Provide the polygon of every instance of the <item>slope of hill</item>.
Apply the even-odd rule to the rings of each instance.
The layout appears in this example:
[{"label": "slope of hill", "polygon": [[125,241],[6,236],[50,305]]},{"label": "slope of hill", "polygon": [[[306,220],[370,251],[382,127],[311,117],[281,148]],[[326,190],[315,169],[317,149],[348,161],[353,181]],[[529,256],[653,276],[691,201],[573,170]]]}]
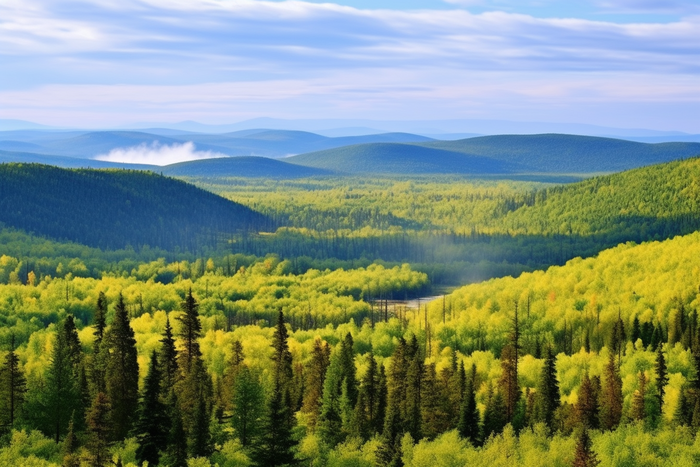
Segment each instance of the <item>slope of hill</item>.
[{"label": "slope of hill", "polygon": [[458,152],[409,144],[387,143],[376,143],[350,146],[304,154],[287,158],[286,161],[300,165],[347,173],[417,174],[486,174],[519,172],[526,171],[526,167],[513,163],[499,161],[480,156],[471,156]]},{"label": "slope of hill", "polygon": [[114,168],[118,168],[134,170],[150,170],[157,171],[159,167],[150,165],[100,161],[98,160],[54,155],[0,150],[0,163],[33,163],[51,165],[63,168],[93,168],[97,169]]},{"label": "slope of hill", "polygon": [[178,248],[191,250],[216,243],[220,236],[248,229],[260,229],[269,224],[267,218],[255,211],[184,182],[147,172],[114,170],[69,170],[37,164],[0,164],[0,221],[5,225],[55,239],[72,241],[95,247],[116,249],[130,245],[135,248],[146,245],[168,249]]},{"label": "slope of hill", "polygon": [[172,176],[199,177],[239,177],[283,179],[307,177],[330,174],[330,171],[287,163],[279,160],[261,157],[228,157],[226,158],[208,159],[174,164],[157,169],[165,175]]},{"label": "slope of hill", "polygon": [[[650,342],[654,329],[659,329],[659,340],[665,340],[666,332],[671,343],[679,341],[683,332],[678,323],[690,323],[692,311],[700,306],[698,291],[698,259],[700,255],[700,231],[660,242],[650,242],[637,245],[628,243],[600,252],[597,256],[585,259],[574,258],[562,266],[554,266],[545,271],[525,273],[516,278],[508,277],[465,286],[456,290],[447,299],[458,311],[457,335],[462,336],[464,347],[476,346],[479,338],[474,323],[479,323],[479,333],[487,339],[486,345],[501,343],[512,323],[515,303],[518,303],[521,314],[525,348],[531,349],[536,336],[540,341],[557,343],[557,351],[576,352],[587,344],[594,348],[599,348],[606,343],[615,322],[621,318],[629,338],[634,342],[639,336],[646,347]],[[430,311],[437,316],[441,312],[441,304],[435,303]],[[686,310],[689,316],[677,316],[682,310]],[[638,320],[636,331],[633,321],[636,316]]]},{"label": "slope of hill", "polygon": [[510,204],[502,220],[501,229],[510,232],[539,235],[543,234],[572,233],[579,235],[604,234],[635,241],[667,238],[672,235],[688,233],[700,228],[700,157],[630,170],[622,173],[596,177],[573,184],[545,189]]},{"label": "slope of hill", "polygon": [[576,173],[613,172],[700,155],[700,143],[665,143],[651,144],[608,138],[558,134],[542,134],[538,135],[506,135],[478,137],[454,141],[440,141],[418,144],[423,147],[440,149],[491,158],[495,160],[527,166],[534,172]]}]

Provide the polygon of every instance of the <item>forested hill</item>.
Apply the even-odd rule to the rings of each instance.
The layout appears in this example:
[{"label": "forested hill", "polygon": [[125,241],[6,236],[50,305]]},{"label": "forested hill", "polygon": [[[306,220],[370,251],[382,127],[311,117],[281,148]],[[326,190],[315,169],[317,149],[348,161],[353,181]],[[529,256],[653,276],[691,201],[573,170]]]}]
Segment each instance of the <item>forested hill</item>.
[{"label": "forested hill", "polygon": [[72,241],[95,247],[114,249],[130,246],[137,248],[145,245],[167,249],[180,249],[191,250],[215,243],[223,236],[250,229],[259,230],[270,226],[267,218],[249,208],[225,199],[187,183],[148,172],[116,170],[71,170],[36,164],[0,164],[0,223],[54,239]]},{"label": "forested hill", "polygon": [[700,143],[668,143],[650,144],[607,138],[557,134],[535,135],[502,135],[472,138],[455,141],[438,141],[404,144],[393,143],[365,144],[349,146],[290,157],[288,161],[302,165],[350,173],[459,173],[478,174],[482,173],[505,174],[514,172],[549,173],[588,173],[615,172],[700,155]]},{"label": "forested hill", "polygon": [[690,233],[700,228],[700,157],[630,170],[617,174],[596,177],[573,184],[554,187],[536,192],[504,208],[511,211],[504,215],[500,228],[510,232],[535,235],[563,233],[582,235],[603,234],[616,236],[620,241],[633,240],[638,241],[667,238],[673,235]]}]

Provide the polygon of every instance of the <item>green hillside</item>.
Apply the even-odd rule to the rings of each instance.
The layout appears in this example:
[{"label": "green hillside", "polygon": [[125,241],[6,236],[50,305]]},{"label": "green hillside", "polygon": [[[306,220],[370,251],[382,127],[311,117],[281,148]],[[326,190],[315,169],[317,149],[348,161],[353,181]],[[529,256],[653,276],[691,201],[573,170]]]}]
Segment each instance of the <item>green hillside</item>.
[{"label": "green hillside", "polygon": [[183,182],[148,172],[113,170],[67,170],[49,166],[32,164],[0,164],[0,221],[5,225],[55,239],[72,241],[95,247],[115,249],[129,245],[136,248],[146,245],[169,249],[178,248],[191,250],[216,243],[222,235],[229,235],[239,231],[261,228],[268,223],[265,217],[250,209]]},{"label": "green hillside", "polygon": [[518,172],[527,171],[526,167],[516,163],[503,162],[480,156],[469,156],[459,152],[436,148],[428,148],[410,144],[388,143],[376,143],[346,146],[340,148],[304,154],[287,158],[288,162],[305,166],[353,174],[369,173],[386,174],[485,174]]},{"label": "green hillside", "polygon": [[700,143],[666,143],[650,144],[607,138],[553,134],[537,135],[502,135],[471,138],[455,141],[437,141],[402,144],[389,144],[383,143],[355,145],[290,157],[289,162],[348,173],[395,173],[399,174],[422,173],[486,174],[531,173],[590,173],[615,172],[700,155]]},{"label": "green hillside", "polygon": [[541,134],[539,135],[503,135],[478,137],[455,141],[439,141],[419,144],[424,147],[440,149],[491,158],[498,161],[520,164],[536,172],[573,173],[615,172],[652,164],[700,155],[700,143],[665,143],[651,144],[608,138],[558,134]]},{"label": "green hillside", "polygon": [[239,177],[285,179],[308,177],[329,174],[330,172],[326,170],[301,166],[284,162],[279,160],[261,157],[229,157],[185,162],[166,166],[161,169],[162,173],[169,176],[206,177],[210,178],[223,177]]}]

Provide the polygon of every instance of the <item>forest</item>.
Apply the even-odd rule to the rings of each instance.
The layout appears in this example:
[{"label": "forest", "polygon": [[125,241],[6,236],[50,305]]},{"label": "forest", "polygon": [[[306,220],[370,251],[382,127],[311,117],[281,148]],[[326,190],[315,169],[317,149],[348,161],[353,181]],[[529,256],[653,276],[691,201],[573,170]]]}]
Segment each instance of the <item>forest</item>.
[{"label": "forest", "polygon": [[[700,326],[697,309],[700,304],[700,233],[696,233],[699,159],[693,159],[560,185],[538,182],[425,177],[372,179],[313,178],[278,182],[194,179],[195,184],[247,207],[279,228],[275,231],[223,238],[221,243],[192,250],[145,246],[109,249],[30,233],[7,225],[0,236],[0,465],[37,466],[466,466],[691,466],[700,463]],[[454,284],[471,282],[435,297],[440,282]]]}]

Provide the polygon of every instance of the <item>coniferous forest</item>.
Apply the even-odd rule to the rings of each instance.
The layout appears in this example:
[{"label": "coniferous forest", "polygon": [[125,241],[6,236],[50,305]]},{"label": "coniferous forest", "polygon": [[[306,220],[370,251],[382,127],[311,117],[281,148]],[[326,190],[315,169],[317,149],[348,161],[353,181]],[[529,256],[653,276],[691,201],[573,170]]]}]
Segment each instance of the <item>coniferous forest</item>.
[{"label": "coniferous forest", "polygon": [[[120,171],[60,170],[53,179],[65,204],[24,217],[25,210],[50,201],[38,188],[46,181],[47,166],[0,165],[2,177],[18,181],[3,203],[0,262],[0,465],[37,466],[514,466],[691,466],[700,464],[700,258],[698,158],[560,185],[550,180],[506,180],[446,177],[358,179],[322,176],[272,184],[266,180],[190,179],[200,187],[157,175]],[[100,204],[116,201],[128,207],[105,211]],[[171,211],[168,204],[179,198],[191,200]],[[104,189],[88,199],[80,190]],[[71,188],[80,207],[70,209]]]}]

